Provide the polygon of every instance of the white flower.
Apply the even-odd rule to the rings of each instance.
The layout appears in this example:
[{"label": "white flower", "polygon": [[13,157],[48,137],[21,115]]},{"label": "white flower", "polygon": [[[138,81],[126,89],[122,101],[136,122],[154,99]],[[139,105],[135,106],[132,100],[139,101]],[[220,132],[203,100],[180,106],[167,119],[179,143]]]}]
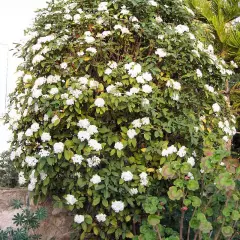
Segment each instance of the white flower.
[{"label": "white flower", "polygon": [[124,210],[124,203],[121,201],[113,201],[111,206],[114,211],[118,213],[119,212]]},{"label": "white flower", "polygon": [[34,167],[37,163],[38,161],[35,157],[27,156],[25,159],[25,161],[29,167]]},{"label": "white flower", "polygon": [[77,51],[77,55],[80,57],[84,55],[84,52],[82,51],[78,52]]},{"label": "white flower", "polygon": [[238,68],[238,65],[233,61],[230,62],[231,64],[234,68]]},{"label": "white flower", "polygon": [[50,152],[46,150],[42,149],[41,149],[39,153],[40,156],[42,157],[46,157],[50,155]]},{"label": "white flower", "polygon": [[147,98],[143,98],[141,104],[143,105],[141,106],[146,106],[150,104],[149,100]]},{"label": "white flower", "polygon": [[25,132],[19,132],[18,135],[18,141],[22,141],[22,140],[24,133]]},{"label": "white flower", "polygon": [[95,38],[91,36],[85,36],[85,41],[90,44],[91,42],[92,44],[95,40]]},{"label": "white flower", "polygon": [[99,184],[101,181],[101,177],[98,175],[97,174],[93,175],[94,176],[90,179],[90,183],[91,182],[94,184]]},{"label": "white flower", "polygon": [[97,51],[96,48],[92,47],[90,47],[85,50],[88,52],[90,52],[94,54],[98,52]]},{"label": "white flower", "polygon": [[222,139],[226,142],[230,141],[229,140],[227,136],[224,136]]},{"label": "white flower", "polygon": [[74,205],[77,201],[77,199],[72,195],[68,194],[65,198],[67,202],[67,204],[72,205]]},{"label": "white flower", "polygon": [[95,140],[94,139],[90,139],[88,142],[88,145],[94,149],[96,151],[98,151],[102,149],[102,145]]},{"label": "white flower", "polygon": [[78,139],[82,142],[85,140],[89,140],[91,136],[90,135],[87,131],[79,131],[78,134]]},{"label": "white flower", "polygon": [[26,74],[23,78],[23,82],[26,83],[30,80],[32,80],[32,76],[30,74]]},{"label": "white flower", "polygon": [[187,161],[192,167],[195,165],[195,159],[193,157],[189,157]]},{"label": "white flower", "polygon": [[209,92],[214,93],[215,93],[214,88],[211,86],[207,84],[204,85],[205,89],[207,89]]},{"label": "white flower", "polygon": [[214,112],[218,112],[222,109],[221,108],[218,104],[219,103],[216,103],[212,105],[212,108]]},{"label": "white flower", "polygon": [[33,134],[32,128],[31,130],[30,128],[26,130],[28,131],[25,132],[25,134],[27,137],[31,137]]},{"label": "white flower", "polygon": [[175,101],[179,101],[179,94],[177,93],[172,93],[174,94],[170,97]]},{"label": "white flower", "polygon": [[183,34],[185,32],[189,32],[189,30],[188,26],[184,25],[179,25],[175,27],[175,31],[180,34]]},{"label": "white flower", "polygon": [[91,157],[93,158],[88,158],[87,160],[89,168],[90,167],[94,167],[99,165],[101,161],[101,159],[99,157],[95,156]]},{"label": "white flower", "polygon": [[65,69],[69,66],[68,65],[66,62],[62,62],[64,63],[61,63],[60,67],[63,69]]},{"label": "white flower", "polygon": [[108,66],[112,69],[116,69],[117,67],[117,63],[113,61],[110,61],[108,64]]},{"label": "white flower", "polygon": [[114,148],[120,151],[124,148],[123,144],[120,142],[116,142],[114,146]]},{"label": "white flower", "polygon": [[147,1],[149,2],[149,4],[155,7],[158,5],[156,1],[152,0]]},{"label": "white flower", "polygon": [[59,92],[58,88],[51,88],[50,93],[52,95],[54,95],[58,93]]},{"label": "white flower", "polygon": [[205,171],[202,169],[200,169],[200,173],[204,173]]},{"label": "white flower", "polygon": [[87,132],[91,135],[96,134],[94,133],[98,133],[98,129],[95,125],[91,125],[87,127]]},{"label": "white flower", "polygon": [[145,172],[143,172],[139,175],[140,179],[140,183],[142,186],[146,186],[148,184],[147,173]]},{"label": "white flower", "polygon": [[14,151],[12,151],[10,156],[10,160],[13,161],[14,160],[16,156],[16,152]]},{"label": "white flower", "polygon": [[126,92],[126,95],[131,96],[134,94],[138,93],[140,89],[135,87],[132,87],[129,92]]},{"label": "white flower", "polygon": [[98,6],[98,11],[107,11],[108,9],[107,8],[108,2],[101,2]]},{"label": "white flower", "polygon": [[133,121],[132,124],[134,128],[141,128],[142,124],[141,120],[139,119],[137,119]]},{"label": "white flower", "polygon": [[130,192],[131,195],[136,195],[138,193],[138,189],[136,188],[131,188],[129,192]]},{"label": "white flower", "polygon": [[186,151],[186,147],[184,146],[182,146],[177,153],[178,156],[180,157],[184,157],[185,156],[187,152]]},{"label": "white flower", "polygon": [[99,213],[101,214],[96,215],[96,218],[98,222],[105,222],[106,220],[106,214],[105,214]]},{"label": "white flower", "polygon": [[42,96],[42,90],[40,89],[33,89],[32,93],[32,97],[35,98],[40,98],[38,97]]},{"label": "white flower", "polygon": [[152,87],[150,85],[146,84],[142,86],[142,91],[146,93],[151,93],[152,91]]},{"label": "white flower", "polygon": [[81,77],[77,80],[83,85],[84,85],[88,84],[88,78],[84,77]]},{"label": "white flower", "polygon": [[45,132],[43,132],[41,136],[41,140],[44,142],[50,141],[51,139],[51,135],[49,133]]},{"label": "white flower", "polygon": [[34,98],[30,97],[28,99],[28,105],[30,106],[32,103],[33,99]]},{"label": "white flower", "polygon": [[34,56],[32,62],[32,64],[36,64],[44,60],[45,59],[41,54],[37,54],[39,55]]},{"label": "white flower", "polygon": [[151,80],[153,79],[151,73],[147,72],[146,72],[142,74],[143,79],[149,82],[149,81],[153,81]]},{"label": "white flower", "polygon": [[128,137],[131,139],[133,139],[137,134],[135,130],[133,129],[129,129],[127,132]]},{"label": "white flower", "polygon": [[112,73],[112,69],[111,68],[107,68],[104,73],[107,75],[110,75]]},{"label": "white flower", "polygon": [[137,76],[136,81],[139,83],[145,83],[145,81],[143,77],[144,76],[139,75],[141,76]]},{"label": "white flower", "polygon": [[75,104],[73,103],[75,102],[74,99],[67,99],[66,101],[66,105],[70,106]]},{"label": "white flower", "polygon": [[66,20],[72,20],[72,16],[69,14],[65,14],[64,17]]},{"label": "white flower", "polygon": [[[56,115],[52,118],[51,122],[54,123],[55,121],[60,120],[58,116]],[[47,116],[47,115],[46,114],[46,116]]]},{"label": "white flower", "polygon": [[39,129],[40,128],[38,123],[34,123],[31,125],[31,129],[33,132],[37,132]]},{"label": "white flower", "polygon": [[157,23],[159,23],[163,22],[163,20],[160,16],[156,16],[155,20],[156,20]]},{"label": "white flower", "polygon": [[198,78],[201,78],[203,75],[200,69],[197,69],[196,72]]},{"label": "white flower", "polygon": [[190,172],[189,171],[187,175],[192,181],[194,178],[194,177],[192,173]]},{"label": "white flower", "polygon": [[90,123],[88,119],[82,119],[81,121],[80,119],[77,125],[78,126],[81,128],[83,128],[87,129],[90,125]]},{"label": "white flower", "polygon": [[24,176],[24,172],[20,171],[22,172],[19,172],[18,178],[18,182],[20,186],[25,184],[26,182],[26,180]]},{"label": "white flower", "polygon": [[93,89],[97,89],[99,85],[99,82],[94,80],[91,80],[89,83],[89,87]]},{"label": "white flower", "polygon": [[161,58],[165,57],[166,55],[167,57],[167,54],[165,50],[166,49],[160,48],[158,48],[155,52],[155,54],[159,56]]},{"label": "white flower", "polygon": [[94,106],[100,107],[104,107],[105,102],[103,98],[97,98],[94,103],[96,105]]},{"label": "white flower", "polygon": [[129,171],[124,171],[126,172],[122,172],[121,176],[121,180],[122,179],[126,182],[127,181],[131,181],[133,178],[133,174]]},{"label": "white flower", "polygon": [[73,163],[74,163],[77,164],[75,163],[81,164],[84,158],[83,157],[83,156],[75,154],[72,158]]},{"label": "white flower", "polygon": [[149,117],[145,117],[141,119],[143,125],[149,125],[150,124],[150,120]]},{"label": "white flower", "polygon": [[225,166],[225,164],[226,163],[222,162],[221,161],[220,166]]},{"label": "white flower", "polygon": [[57,142],[59,143],[55,143],[53,147],[54,147],[54,152],[57,153],[62,153],[64,150],[64,144],[61,142]]}]

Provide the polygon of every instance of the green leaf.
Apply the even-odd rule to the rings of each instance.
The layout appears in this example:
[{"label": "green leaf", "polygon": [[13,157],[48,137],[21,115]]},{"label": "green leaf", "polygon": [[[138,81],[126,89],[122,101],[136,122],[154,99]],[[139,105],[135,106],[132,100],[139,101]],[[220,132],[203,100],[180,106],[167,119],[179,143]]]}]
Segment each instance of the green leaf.
[{"label": "green leaf", "polygon": [[98,197],[94,198],[92,205],[95,206],[99,204],[100,202],[100,196],[96,196]]},{"label": "green leaf", "polygon": [[160,222],[160,218],[161,220],[160,216],[156,215],[149,215],[148,218],[148,223],[153,226],[155,226],[159,224]]},{"label": "green leaf", "polygon": [[68,150],[64,150],[64,156],[66,160],[69,160],[73,157],[74,153],[72,151]]}]

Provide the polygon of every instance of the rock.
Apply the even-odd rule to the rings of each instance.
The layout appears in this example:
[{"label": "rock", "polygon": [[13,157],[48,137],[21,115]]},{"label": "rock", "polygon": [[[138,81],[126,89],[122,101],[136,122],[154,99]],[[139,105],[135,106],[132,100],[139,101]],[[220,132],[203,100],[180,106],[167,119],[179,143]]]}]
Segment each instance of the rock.
[{"label": "rock", "polygon": [[[39,207],[45,207],[48,212],[48,218],[43,222],[42,222],[40,226],[35,233],[42,235],[42,239],[47,240],[55,239],[58,240],[66,240],[70,239],[71,226],[74,219],[69,215],[67,211],[63,209],[54,209],[52,206],[51,201],[47,201],[40,203],[36,206],[30,200],[30,208],[35,211]],[[12,221],[13,216],[22,210],[16,210],[11,207],[10,204],[13,199],[21,200],[25,205],[26,203],[28,191],[25,189],[8,189],[0,188],[0,228],[5,229],[8,227],[15,227]]]}]

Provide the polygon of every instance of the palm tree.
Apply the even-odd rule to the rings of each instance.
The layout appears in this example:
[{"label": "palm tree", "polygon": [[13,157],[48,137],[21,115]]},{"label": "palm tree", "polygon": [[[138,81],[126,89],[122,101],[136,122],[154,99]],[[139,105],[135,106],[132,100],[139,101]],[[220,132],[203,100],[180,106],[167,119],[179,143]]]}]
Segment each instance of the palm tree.
[{"label": "palm tree", "polygon": [[208,26],[215,37],[214,42],[215,48],[218,54],[223,58],[227,60],[234,60],[240,63],[240,33],[237,22],[238,22],[238,17],[240,17],[240,5],[238,0],[186,0],[191,8],[197,13],[198,19],[209,24]]}]

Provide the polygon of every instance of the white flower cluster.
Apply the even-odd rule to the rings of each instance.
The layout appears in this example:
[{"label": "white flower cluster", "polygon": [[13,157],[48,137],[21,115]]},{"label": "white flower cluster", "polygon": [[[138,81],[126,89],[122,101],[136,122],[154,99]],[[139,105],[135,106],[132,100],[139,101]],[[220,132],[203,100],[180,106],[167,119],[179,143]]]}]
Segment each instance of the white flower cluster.
[{"label": "white flower cluster", "polygon": [[94,106],[100,107],[98,108],[104,107],[105,103],[105,100],[102,98],[97,98],[94,103],[96,105]]},{"label": "white flower cluster", "polygon": [[131,188],[129,192],[130,192],[130,195],[134,195],[138,194],[138,189],[136,188]]},{"label": "white flower cluster", "polygon": [[213,87],[207,84],[205,84],[204,87],[206,90],[212,93],[216,94],[216,93]]},{"label": "white flower cluster", "polygon": [[175,32],[181,35],[185,32],[189,32],[189,27],[185,25],[179,25],[175,27]]},{"label": "white flower cluster", "polygon": [[85,217],[82,215],[75,215],[74,220],[75,223],[82,224],[80,223],[84,222]]},{"label": "white flower cluster", "polygon": [[[230,126],[230,124],[228,120],[226,119],[223,120],[225,121],[219,121],[218,123],[218,127],[221,128],[224,133],[230,136],[232,136],[236,134],[236,128],[234,126]],[[227,142],[229,139],[227,140],[225,136],[223,140]]]},{"label": "white flower cluster", "polygon": [[62,153],[64,150],[64,144],[61,142],[57,142],[59,143],[55,143],[53,147],[54,147],[54,152],[58,154],[58,153]]},{"label": "white flower cluster", "polygon": [[186,148],[187,147],[183,146],[178,150],[177,155],[180,157],[184,157],[186,154],[187,153]]},{"label": "white flower cluster", "polygon": [[139,175],[140,179],[140,183],[142,186],[146,186],[148,183],[147,173],[145,172],[143,172]]},{"label": "white flower cluster", "polygon": [[72,160],[75,165],[77,162],[77,164],[81,164],[83,160],[83,156],[76,154],[72,157]]},{"label": "white flower cluster", "polygon": [[195,159],[193,157],[189,157],[187,161],[187,163],[189,163],[193,168],[195,164]]},{"label": "white flower cluster", "polygon": [[187,175],[192,181],[194,178],[194,177],[192,173],[190,172],[189,171]]},{"label": "white flower cluster", "polygon": [[122,172],[121,176],[121,180],[122,178],[125,182],[130,181],[133,179],[133,174],[129,171],[124,171],[126,172]]},{"label": "white flower cluster", "polygon": [[20,186],[25,184],[26,183],[26,179],[24,175],[24,172],[20,171],[22,172],[19,172],[18,178],[18,182]]},{"label": "white flower cluster", "polygon": [[68,194],[65,198],[67,202],[67,204],[72,205],[74,205],[77,201],[77,199],[72,195]]},{"label": "white flower cluster", "polygon": [[111,206],[113,210],[117,213],[124,210],[124,203],[121,201],[113,201]]},{"label": "white flower cluster", "polygon": [[95,140],[94,139],[90,139],[92,135],[93,135],[99,132],[96,126],[94,125],[90,125],[90,123],[88,119],[82,119],[81,121],[80,119],[77,125],[81,128],[82,128],[86,129],[83,131],[79,131],[78,134],[78,139],[83,142],[83,141],[88,140],[88,145],[96,151],[100,151],[102,149],[102,145]]},{"label": "white flower cluster", "polygon": [[101,163],[101,159],[99,157],[95,156],[92,157],[87,159],[88,165],[90,167],[95,167],[99,165]]},{"label": "white flower cluster", "polygon": [[26,164],[30,167],[34,167],[38,162],[38,161],[35,157],[29,156],[28,155],[25,159]]},{"label": "white flower cluster", "polygon": [[95,176],[94,174],[90,180],[90,182],[92,182],[94,184],[99,184],[101,181],[101,177],[99,175],[95,174]]},{"label": "white flower cluster", "polygon": [[133,129],[129,129],[127,132],[128,137],[131,139],[133,139],[137,134],[137,132]]},{"label": "white flower cluster", "polygon": [[50,155],[50,152],[46,150],[42,149],[41,149],[39,153],[40,157],[46,157]]},{"label": "white flower cluster", "polygon": [[33,170],[30,175],[29,177],[30,181],[29,186],[28,184],[28,189],[29,191],[33,191],[35,188],[37,182],[37,178],[33,175],[35,175],[35,170]]},{"label": "white flower cluster", "polygon": [[167,81],[166,86],[175,89],[173,90],[177,90],[180,91],[181,89],[181,84],[179,82],[175,81],[172,79],[171,79]]},{"label": "white flower cluster", "polygon": [[124,147],[122,143],[120,142],[116,142],[114,146],[115,149],[121,151]]},{"label": "white flower cluster", "polygon": [[166,156],[166,158],[169,154],[170,155],[174,153],[177,153],[177,148],[173,145],[172,145],[166,149],[163,149],[162,152],[162,156]]},{"label": "white flower cluster", "polygon": [[44,142],[47,142],[51,140],[51,135],[49,133],[43,132],[41,136],[41,140]]},{"label": "white flower cluster", "polygon": [[132,122],[133,128],[140,128],[144,125],[149,125],[150,124],[150,120],[149,117],[145,117],[141,119],[137,119]]},{"label": "white flower cluster", "polygon": [[212,108],[215,113],[220,112],[221,108],[218,103],[216,103],[212,105]]},{"label": "white flower cluster", "polygon": [[163,58],[167,56],[167,53],[165,49],[161,48],[157,48],[157,51],[156,49],[155,54],[159,56],[159,58]]},{"label": "white flower cluster", "polygon": [[106,214],[100,213],[101,214],[97,214],[96,217],[97,221],[100,222],[105,222],[106,220]]}]

